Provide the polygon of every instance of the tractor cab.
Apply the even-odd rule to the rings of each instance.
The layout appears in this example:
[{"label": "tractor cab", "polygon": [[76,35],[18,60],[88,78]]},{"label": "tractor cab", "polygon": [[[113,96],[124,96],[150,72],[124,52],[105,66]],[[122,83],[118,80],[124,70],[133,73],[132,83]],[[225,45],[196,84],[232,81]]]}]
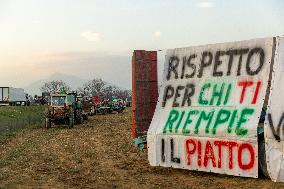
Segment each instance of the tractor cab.
[{"label": "tractor cab", "polygon": [[76,123],[81,124],[83,121],[82,110],[82,106],[78,100],[77,102],[77,94],[75,93],[70,93],[66,94],[53,94],[50,96],[50,100],[47,112],[46,113],[45,122],[45,126],[47,129],[51,127],[52,123],[56,124],[66,124],[71,128],[73,127],[75,122]]},{"label": "tractor cab", "polygon": [[68,109],[67,104],[67,95],[63,94],[53,94],[50,99],[50,103],[48,107],[50,114],[59,119],[65,116],[66,109]]},{"label": "tractor cab", "polygon": [[68,103],[67,102],[67,95],[57,94],[53,94],[55,95],[51,95],[50,102],[50,106],[60,107],[60,106],[64,107],[64,104]]}]

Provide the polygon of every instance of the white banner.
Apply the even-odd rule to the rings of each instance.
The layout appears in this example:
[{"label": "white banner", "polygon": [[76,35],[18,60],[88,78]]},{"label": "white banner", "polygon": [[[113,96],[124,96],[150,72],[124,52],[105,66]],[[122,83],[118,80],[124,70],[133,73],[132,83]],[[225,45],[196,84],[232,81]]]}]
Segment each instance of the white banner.
[{"label": "white banner", "polygon": [[171,49],[166,52],[163,80],[155,113],[148,131],[147,140],[149,161],[151,165],[156,166],[174,167],[192,170],[197,170],[249,177],[258,177],[258,163],[257,128],[268,82],[272,52],[273,38],[267,38],[245,41],[175,49]]},{"label": "white banner", "polygon": [[274,64],[273,68],[272,77],[268,107],[265,124],[265,141],[267,169],[269,175],[273,181],[284,182],[284,100],[283,96],[284,92],[284,69],[283,71],[284,63],[284,38],[277,37],[275,40],[275,55],[273,64]]}]

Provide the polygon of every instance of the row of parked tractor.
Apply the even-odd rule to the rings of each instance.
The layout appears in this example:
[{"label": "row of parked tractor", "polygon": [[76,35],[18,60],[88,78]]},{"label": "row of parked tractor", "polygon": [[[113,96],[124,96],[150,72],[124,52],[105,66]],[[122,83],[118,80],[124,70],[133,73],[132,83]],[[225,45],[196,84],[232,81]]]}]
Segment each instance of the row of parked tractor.
[{"label": "row of parked tractor", "polygon": [[70,128],[74,128],[74,124],[81,124],[84,120],[88,120],[88,116],[93,116],[97,114],[106,114],[114,112],[122,113],[126,107],[126,103],[120,99],[112,98],[111,100],[102,98],[98,96],[86,97],[81,96],[74,92],[70,93],[64,93],[52,94],[48,96],[48,107],[45,114],[45,126],[48,130],[53,124],[58,125],[62,124],[66,125]]}]

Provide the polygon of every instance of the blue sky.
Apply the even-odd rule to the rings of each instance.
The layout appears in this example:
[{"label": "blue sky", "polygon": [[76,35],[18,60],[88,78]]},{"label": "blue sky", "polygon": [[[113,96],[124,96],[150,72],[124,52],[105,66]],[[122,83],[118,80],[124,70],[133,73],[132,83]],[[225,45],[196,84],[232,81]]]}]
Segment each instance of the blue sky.
[{"label": "blue sky", "polygon": [[[10,85],[23,87],[35,80],[46,77],[54,72],[60,72],[77,75],[84,78],[103,77],[107,80],[112,80],[112,73],[103,71],[114,67],[109,63],[104,63],[104,58],[113,59],[124,57],[127,63],[120,65],[126,68],[125,78],[120,81],[113,81],[125,87],[130,86],[130,59],[132,51],[136,49],[154,50],[222,42],[280,35],[284,35],[284,1],[280,0],[241,0],[237,1],[219,0],[208,0],[202,1],[198,0],[181,0],[177,1],[167,0],[87,0],[82,1],[60,0],[0,0],[0,70],[6,69],[5,73],[1,72],[0,79],[2,85]],[[93,67],[79,68],[85,64],[89,66],[88,62],[94,62]],[[96,62],[99,57],[100,62]]]}]

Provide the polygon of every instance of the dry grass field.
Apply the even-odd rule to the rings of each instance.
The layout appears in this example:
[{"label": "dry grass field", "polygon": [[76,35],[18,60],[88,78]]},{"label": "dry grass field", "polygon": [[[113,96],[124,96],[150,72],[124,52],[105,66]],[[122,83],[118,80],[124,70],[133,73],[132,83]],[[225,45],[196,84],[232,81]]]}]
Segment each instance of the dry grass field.
[{"label": "dry grass field", "polygon": [[147,151],[140,151],[132,145],[131,130],[131,109],[127,109],[124,113],[120,114],[97,115],[90,118],[89,122],[76,126],[72,129],[62,126],[52,128],[48,130],[38,127],[27,127],[16,132],[16,134],[0,144],[0,188],[140,188],[236,188],[284,188],[284,184],[280,183],[274,183],[266,178],[253,179],[208,173],[149,166],[147,158]]}]

